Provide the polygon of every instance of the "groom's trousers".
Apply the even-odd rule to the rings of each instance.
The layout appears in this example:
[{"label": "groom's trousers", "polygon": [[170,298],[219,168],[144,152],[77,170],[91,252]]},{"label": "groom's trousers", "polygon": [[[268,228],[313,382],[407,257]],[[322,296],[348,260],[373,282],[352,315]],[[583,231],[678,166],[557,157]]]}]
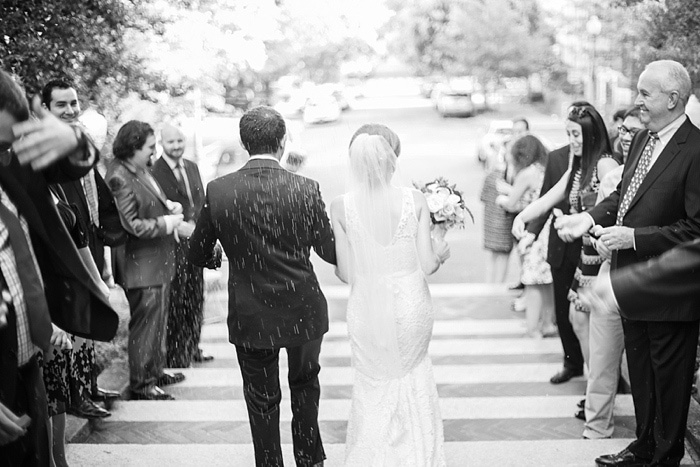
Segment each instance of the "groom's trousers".
[{"label": "groom's trousers", "polygon": [[[244,392],[251,428],[257,467],[275,467],[283,465],[279,424],[281,393],[279,378],[279,349],[254,349],[236,345],[237,356],[243,379]],[[294,347],[287,347],[289,373],[288,377],[291,395],[292,415],[292,435],[294,454],[297,466],[312,466],[323,461],[325,457],[318,424],[318,410],[320,394],[318,375],[320,370],[319,357],[322,338]]]}]

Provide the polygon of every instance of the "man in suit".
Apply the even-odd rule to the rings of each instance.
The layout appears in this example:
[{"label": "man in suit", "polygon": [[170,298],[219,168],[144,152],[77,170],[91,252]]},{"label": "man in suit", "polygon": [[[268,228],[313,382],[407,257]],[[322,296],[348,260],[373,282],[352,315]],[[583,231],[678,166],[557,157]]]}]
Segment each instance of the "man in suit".
[{"label": "man in suit", "polygon": [[[650,63],[639,77],[636,104],[640,110],[640,119],[646,128],[633,138],[622,180],[616,191],[588,212],[560,218],[555,225],[564,240],[578,237],[588,230],[612,251],[611,270],[616,270],[645,261],[687,241],[700,237],[700,132],[685,115],[685,107],[691,93],[691,80],[685,68],[677,62],[665,60]],[[669,301],[662,303],[621,303],[621,313],[637,426],[637,439],[621,452],[600,457],[595,461],[601,466],[655,465],[678,465],[684,454],[684,436],[698,334],[700,308],[693,301]]]},{"label": "man in suit", "polygon": [[[579,341],[573,330],[569,317],[570,303],[567,296],[572,283],[579,258],[581,249],[581,241],[566,243],[561,240],[554,229],[550,229],[547,256],[547,262],[550,264],[553,282],[556,322],[564,353],[563,369],[549,379],[552,384],[559,384],[568,381],[572,378],[583,374],[584,361]],[[540,197],[548,192],[561,178],[567,171],[571,158],[568,145],[550,152],[548,158]],[[549,215],[549,214],[527,224],[527,231],[534,237],[539,235]],[[569,212],[569,204],[567,198],[554,207],[564,212]],[[579,101],[573,105],[580,105]]]},{"label": "man in suit", "polygon": [[[71,392],[71,406],[67,408],[69,414],[90,419],[109,416],[109,412],[94,403],[91,396],[99,400],[119,397],[118,393],[97,387],[97,370],[95,366],[94,341],[77,338],[73,343],[74,351],[80,352],[82,357],[88,362],[86,366],[83,360],[71,366],[72,377],[70,386]],[[86,175],[79,180],[67,182],[61,185],[67,201],[77,208],[87,227],[88,246],[97,270],[101,272],[104,266],[104,243],[100,235],[98,189],[97,184],[100,182],[110,199],[102,201],[116,211],[114,203],[104,182],[93,167]],[[71,125],[77,124],[81,109],[76,90],[68,82],[61,80],[52,80],[45,85],[41,92],[42,106],[58,118]],[[91,196],[85,195],[88,190]]]},{"label": "man in suit", "polygon": [[180,236],[187,238],[193,229],[182,222],[181,206],[168,200],[148,169],[155,149],[155,136],[152,128],[147,123],[131,120],[121,127],[113,143],[114,162],[107,172],[106,181],[115,199],[123,228],[130,234],[124,246],[123,257],[116,272],[116,279],[124,289],[130,308],[131,318],[129,324],[129,350],[130,387],[132,399],[153,400],[172,400],[172,396],[162,390],[161,386],[177,383],[185,379],[182,373],[164,372],[166,352],[166,327],[170,285],[175,272],[175,243]]},{"label": "man in suit", "polygon": [[[29,107],[22,90],[5,72],[0,72],[0,292],[4,321],[0,320],[0,460],[0,466],[43,466],[49,464],[48,421],[46,395],[37,355],[48,347],[52,331],[51,322],[68,332],[88,338],[111,340],[117,330],[118,318],[98,286],[85,267],[56,209],[48,190],[48,184],[78,179],[91,168],[97,158],[97,151],[80,129],[72,128],[41,108],[39,98],[34,103],[37,119],[29,120]],[[29,426],[25,429],[18,417],[23,414],[29,415]]]},{"label": "man in suit", "polygon": [[279,417],[280,392],[278,358],[281,347],[287,349],[293,418],[292,433],[296,463],[300,466],[321,466],[325,457],[318,425],[319,385],[319,356],[323,334],[328,330],[327,304],[310,262],[311,247],[327,262],[336,263],[334,238],[317,182],[282,169],[278,161],[284,152],[286,129],[282,115],[268,107],[257,107],[247,112],[240,120],[240,138],[251,159],[238,171],[217,179],[208,184],[205,204],[190,243],[189,257],[194,264],[211,267],[216,265],[215,243],[219,240],[229,259],[229,341],[235,345],[242,375],[257,466],[282,465]]},{"label": "man in suit", "polygon": [[[167,337],[167,367],[184,368],[189,367],[192,361],[200,362],[213,360],[212,356],[204,354],[199,347],[203,317],[204,285],[202,268],[194,265],[187,259],[188,244],[184,240],[176,244],[176,272],[170,288],[170,305],[168,314]],[[180,203],[183,208],[184,221],[194,228],[204,201],[204,188],[197,164],[183,157],[185,148],[185,137],[181,130],[167,123],[161,131],[161,143],[164,153],[154,164],[151,170],[152,175],[158,182],[169,200]]]}]

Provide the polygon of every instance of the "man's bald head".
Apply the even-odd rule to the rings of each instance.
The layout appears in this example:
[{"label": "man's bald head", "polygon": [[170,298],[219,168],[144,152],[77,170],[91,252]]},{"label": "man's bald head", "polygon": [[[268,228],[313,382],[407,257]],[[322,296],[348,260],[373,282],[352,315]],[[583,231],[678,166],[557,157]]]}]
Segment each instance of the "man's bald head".
[{"label": "man's bald head", "polygon": [[169,124],[165,124],[161,130],[161,144],[166,155],[174,160],[178,160],[183,156],[184,152],[186,139],[184,134],[179,127]]}]

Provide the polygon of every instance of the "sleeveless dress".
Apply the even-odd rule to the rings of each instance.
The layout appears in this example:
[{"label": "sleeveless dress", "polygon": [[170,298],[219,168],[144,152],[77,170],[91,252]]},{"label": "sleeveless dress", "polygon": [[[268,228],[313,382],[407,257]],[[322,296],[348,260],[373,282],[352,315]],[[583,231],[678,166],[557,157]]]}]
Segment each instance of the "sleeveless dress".
[{"label": "sleeveless dress", "polygon": [[[368,309],[365,298],[376,285],[366,279],[371,276],[359,271],[353,276],[348,304],[347,318],[354,376],[350,415],[347,429],[345,466],[357,466],[428,467],[445,465],[443,429],[437,391],[428,350],[433,324],[433,311],[429,289],[419,262],[416,244],[418,226],[412,189],[403,188],[401,216],[392,241],[386,246],[379,246],[362,224],[352,194],[345,195],[345,217],[350,248],[372,248],[381,250],[381,271],[373,275],[387,288],[389,297],[387,309]],[[377,315],[393,319],[398,345],[397,361],[379,361],[372,349],[376,343],[369,342],[368,331],[369,322]]]}]

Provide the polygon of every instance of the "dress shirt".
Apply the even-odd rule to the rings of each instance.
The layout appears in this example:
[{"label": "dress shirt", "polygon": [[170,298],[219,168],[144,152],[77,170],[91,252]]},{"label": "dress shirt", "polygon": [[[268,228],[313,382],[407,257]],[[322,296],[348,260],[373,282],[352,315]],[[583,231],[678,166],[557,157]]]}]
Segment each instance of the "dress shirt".
[{"label": "dress shirt", "polygon": [[[9,233],[4,224],[0,221],[0,267],[9,291],[16,316],[18,352],[17,357],[19,367],[26,364],[40,349],[32,342],[23,288],[18,274],[15,256],[10,244]],[[39,268],[31,242],[28,225],[24,217],[19,215],[16,207],[0,186],[0,202],[19,218],[21,226],[26,238],[36,271],[38,272]],[[31,267],[31,265],[22,265],[22,267]],[[38,274],[39,279],[42,275]]]},{"label": "dress shirt", "polygon": [[194,205],[193,197],[191,191],[189,180],[186,171],[182,162],[182,158],[176,160],[170,157],[164,152],[162,156],[165,161],[172,171],[176,178],[179,178],[178,171],[182,177],[183,182],[185,186],[190,206]]},{"label": "dress shirt", "polygon": [[271,160],[277,162],[279,165],[279,159],[271,155],[265,154],[258,154],[260,155],[255,155],[250,157],[249,160],[257,160],[255,159],[262,160]]}]

